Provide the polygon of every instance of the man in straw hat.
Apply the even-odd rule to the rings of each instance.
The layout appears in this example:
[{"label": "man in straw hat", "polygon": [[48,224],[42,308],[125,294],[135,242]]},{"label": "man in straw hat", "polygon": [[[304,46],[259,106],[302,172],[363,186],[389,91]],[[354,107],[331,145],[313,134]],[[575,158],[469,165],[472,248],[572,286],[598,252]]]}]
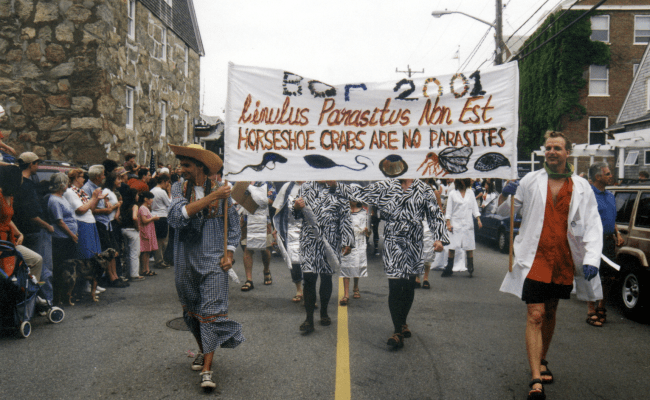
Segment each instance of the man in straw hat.
[{"label": "man in straw hat", "polygon": [[222,167],[222,160],[215,154],[193,144],[188,146],[168,145],[179,160],[185,181],[175,183],[172,188],[172,202],[169,209],[168,222],[175,229],[174,248],[175,281],[183,312],[184,320],[196,339],[200,350],[192,365],[193,370],[202,371],[200,384],[205,390],[217,387],[212,378],[211,366],[215,348],[234,348],[245,340],[241,332],[242,325],[228,318],[228,295],[229,285],[227,271],[232,267],[233,255],[240,238],[239,218],[230,198],[231,189],[229,185],[213,181],[207,177],[218,172]]}]

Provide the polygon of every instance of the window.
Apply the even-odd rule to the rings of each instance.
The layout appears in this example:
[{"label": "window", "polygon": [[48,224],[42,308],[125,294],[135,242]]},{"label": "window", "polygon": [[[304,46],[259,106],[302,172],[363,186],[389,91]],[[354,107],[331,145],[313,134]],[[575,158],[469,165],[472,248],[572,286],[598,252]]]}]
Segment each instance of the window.
[{"label": "window", "polygon": [[166,129],[167,109],[167,102],[162,100],[161,105],[161,137],[166,137]]},{"label": "window", "polygon": [[609,72],[607,66],[590,65],[589,94],[591,96],[608,96],[608,76]]},{"label": "window", "polygon": [[646,15],[644,16],[635,16],[634,37],[634,44],[646,44],[650,42],[650,15]]},{"label": "window", "polygon": [[645,150],[645,151],[644,157],[645,165],[650,165],[650,150]]},{"label": "window", "polygon": [[630,151],[627,155],[624,165],[626,166],[630,166],[637,165],[637,163],[639,152],[639,151],[634,150],[636,151]]},{"label": "window", "polygon": [[650,228],[650,193],[645,192],[641,194],[638,206],[634,225],[637,227]]},{"label": "window", "polygon": [[600,16],[595,16],[591,17],[591,25],[592,33],[590,39],[593,41],[609,42],[609,15],[602,15]]},{"label": "window", "polygon": [[607,117],[589,117],[589,145],[600,144],[606,144],[606,133],[602,131],[607,127],[607,123],[608,121]]},{"label": "window", "polygon": [[650,80],[649,78],[646,82],[646,109],[649,110],[650,110]]},{"label": "window", "polygon": [[133,129],[134,121],[134,101],[133,103],[134,95],[134,88],[130,86],[126,86],[126,129]]},{"label": "window", "polygon": [[167,30],[168,29],[164,28],[162,30],[162,40],[161,44],[162,48],[162,53],[161,58],[164,62],[166,60],[167,56]]},{"label": "window", "polygon": [[189,142],[188,141],[188,134],[189,130],[188,125],[189,121],[188,112],[186,111],[184,111],[184,124],[183,143]]},{"label": "window", "polygon": [[187,78],[189,75],[189,48],[186,44],[185,49],[185,58],[184,73]]},{"label": "window", "polygon": [[129,38],[134,39],[135,39],[135,19],[136,1],[134,0],[128,0],[128,6],[127,4],[128,10],[127,9],[128,15],[128,34]]},{"label": "window", "polygon": [[615,195],[615,199],[617,212],[616,217],[616,223],[626,224],[630,222],[631,215],[637,194],[636,192],[616,192]]}]

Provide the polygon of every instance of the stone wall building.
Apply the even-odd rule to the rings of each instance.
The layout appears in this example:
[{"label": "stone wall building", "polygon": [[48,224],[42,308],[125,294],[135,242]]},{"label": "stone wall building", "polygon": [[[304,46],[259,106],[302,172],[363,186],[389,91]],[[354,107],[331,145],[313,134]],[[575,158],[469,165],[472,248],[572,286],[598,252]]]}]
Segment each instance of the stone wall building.
[{"label": "stone wall building", "polygon": [[200,58],[204,53],[192,0],[0,0],[0,103],[8,114],[0,123],[6,142],[19,151],[33,151],[43,158],[87,164],[99,163],[107,158],[122,162],[124,153],[136,153],[138,163],[147,163],[152,148],[160,162],[169,163],[173,157],[167,148],[167,143],[180,144],[193,140],[193,120],[199,117],[200,81]]}]

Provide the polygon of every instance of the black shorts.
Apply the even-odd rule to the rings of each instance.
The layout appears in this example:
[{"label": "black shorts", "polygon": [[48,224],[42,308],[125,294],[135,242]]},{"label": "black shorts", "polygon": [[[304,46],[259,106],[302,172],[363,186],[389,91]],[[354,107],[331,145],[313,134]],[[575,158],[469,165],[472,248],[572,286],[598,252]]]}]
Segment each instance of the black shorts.
[{"label": "black shorts", "polygon": [[117,245],[114,240],[113,236],[106,226],[100,222],[96,222],[96,225],[102,251],[112,248],[117,250],[118,249]]},{"label": "black shorts", "polygon": [[545,283],[526,278],[524,282],[522,296],[522,300],[526,302],[526,304],[535,304],[544,303],[549,300],[558,299],[569,299],[574,285],[562,285],[551,283]]}]

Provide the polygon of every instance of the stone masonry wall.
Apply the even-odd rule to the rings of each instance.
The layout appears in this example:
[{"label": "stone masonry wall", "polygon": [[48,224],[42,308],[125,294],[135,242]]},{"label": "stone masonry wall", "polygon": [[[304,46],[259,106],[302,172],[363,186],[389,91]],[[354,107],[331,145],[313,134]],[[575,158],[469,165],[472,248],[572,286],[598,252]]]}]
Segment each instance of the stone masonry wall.
[{"label": "stone masonry wall", "polygon": [[[6,142],[19,151],[33,151],[43,158],[91,164],[98,163],[107,158],[122,162],[124,153],[137,153],[139,163],[147,163],[152,147],[159,161],[167,163],[174,159],[166,143],[182,144],[185,125],[185,111],[187,111],[188,137],[192,140],[192,120],[199,116],[200,65],[198,54],[189,48],[189,74],[185,76],[185,45],[171,30],[167,30],[167,57],[162,61],[160,47],[163,24],[144,7],[136,1],[136,40],[128,39],[127,0],[0,0],[0,103],[8,114],[0,123]],[[126,86],[134,87],[134,129],[126,129]],[[160,101],[167,101],[166,137],[161,138]]]}]

